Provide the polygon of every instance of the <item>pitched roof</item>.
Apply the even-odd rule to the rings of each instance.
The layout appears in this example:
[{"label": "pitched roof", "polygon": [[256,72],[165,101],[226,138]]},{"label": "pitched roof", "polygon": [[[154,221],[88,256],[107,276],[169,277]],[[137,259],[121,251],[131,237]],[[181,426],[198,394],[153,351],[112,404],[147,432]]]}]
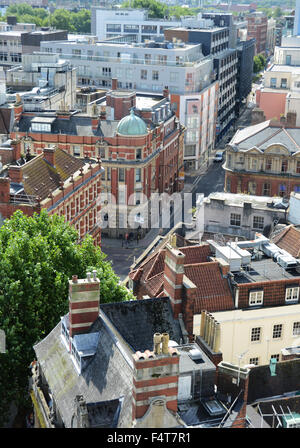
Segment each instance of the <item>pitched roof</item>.
[{"label": "pitched roof", "polygon": [[11,132],[13,123],[12,117],[13,119],[13,109],[11,108],[0,108],[0,134],[8,134]]},{"label": "pitched roof", "polygon": [[168,296],[160,299],[155,298],[117,303],[102,304],[101,309],[134,352],[139,351],[144,351],[153,348],[153,334],[157,332],[161,333],[165,332],[169,333],[170,339],[175,341],[179,344],[182,337],[180,326],[178,321],[174,319],[171,305]]},{"label": "pitched roof", "polygon": [[54,167],[44,159],[42,154],[36,157],[29,162],[22,166],[23,182],[25,192],[30,195],[38,196],[43,200],[49,195],[49,191],[55,191],[59,186],[61,181],[63,182],[82,167],[86,163],[82,160],[71,155],[60,149],[56,149],[54,155]]},{"label": "pitched roof", "polygon": [[300,230],[296,228],[292,225],[286,227],[271,240],[279,247],[289,252],[292,256],[296,258],[300,257]]},{"label": "pitched roof", "polygon": [[237,131],[229,144],[232,146],[238,146],[242,150],[246,150],[255,147],[263,151],[268,148],[272,144],[281,144],[285,146],[290,153],[294,153],[300,150],[300,127],[293,128],[291,127],[277,125],[269,120],[258,124],[250,126],[244,129]]},{"label": "pitched roof", "polygon": [[[205,243],[200,245],[182,247],[178,249],[185,255],[184,271],[186,277],[196,285],[197,289],[194,312],[198,314],[204,309],[208,311],[216,311],[233,309],[234,305],[231,291],[227,279],[222,277],[218,262],[211,262],[207,260],[211,254],[210,245]],[[158,252],[150,255],[138,268],[130,273],[129,277],[136,282],[143,284],[148,295],[158,298],[164,297],[164,274],[165,262],[164,264],[166,250],[162,249]]]},{"label": "pitched roof", "polygon": [[[90,329],[90,333],[99,332],[95,354],[79,375],[61,337],[61,322],[56,326],[43,340],[34,346],[36,357],[41,367],[46,380],[52,392],[64,423],[65,427],[71,427],[75,412],[74,396],[82,395],[88,407],[93,409],[94,419],[90,423],[95,427],[129,427],[132,420],[132,390],[133,364],[131,354],[153,348],[153,335],[157,332],[168,332],[171,340],[175,341],[179,344],[183,338],[179,322],[174,320],[169,298],[159,299],[149,299],[117,303],[102,304],[99,317]],[[119,333],[120,337],[115,332],[114,328]],[[68,315],[64,316],[68,322]]]},{"label": "pitched roof", "polygon": [[[51,133],[60,134],[82,136],[96,136],[111,137],[115,135],[119,121],[115,120],[100,120],[97,128],[95,130],[92,125],[91,118],[87,116],[74,114],[67,119],[63,119],[51,114],[51,117],[55,118],[52,124]],[[19,122],[15,125],[16,129],[16,132],[35,132],[31,130],[31,123],[34,118],[40,117],[41,119],[48,116],[45,113],[34,117],[25,115],[23,114]]]},{"label": "pitched roof", "polygon": [[[116,343],[114,336],[102,319],[98,318],[91,330],[101,333],[95,355],[84,371],[79,375],[67,350],[61,338],[61,322],[56,326],[46,338],[33,347],[47,382],[53,394],[65,426],[69,428],[72,426],[72,418],[75,412],[74,396],[81,395],[87,403],[100,403],[113,400],[119,400],[124,397],[118,420],[118,427],[126,427],[131,420],[132,380],[132,370]],[[98,426],[102,423],[98,417]]]},{"label": "pitched roof", "polygon": [[194,313],[199,314],[202,310],[206,310],[210,312],[216,311],[234,309],[234,304],[233,299],[227,278],[222,277],[218,262],[206,262],[204,263],[194,264],[185,266],[185,274],[197,287],[197,293],[194,305]]}]

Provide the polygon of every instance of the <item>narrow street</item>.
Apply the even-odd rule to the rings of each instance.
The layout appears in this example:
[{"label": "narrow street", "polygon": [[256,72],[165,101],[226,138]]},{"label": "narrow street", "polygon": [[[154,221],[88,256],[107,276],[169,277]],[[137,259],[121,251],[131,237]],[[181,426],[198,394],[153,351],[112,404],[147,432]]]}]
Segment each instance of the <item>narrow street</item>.
[{"label": "narrow street", "polygon": [[[128,246],[122,245],[122,240],[118,239],[102,238],[101,244],[103,252],[107,255],[107,259],[111,261],[115,272],[119,276],[121,280],[124,280],[128,274],[130,266],[134,263],[134,260],[138,258],[157,236],[161,232],[158,227],[150,230],[143,239],[139,241],[131,241]],[[223,163],[214,163],[212,160],[208,168],[204,167],[202,171],[198,173],[186,174],[185,178],[186,192],[192,192],[192,205],[195,207],[197,195],[203,193],[206,197],[213,192],[222,192],[224,189],[225,172],[222,167]],[[237,128],[251,125],[251,113],[254,103],[250,103],[249,106],[245,108],[240,117],[235,124],[234,129],[227,134],[223,141],[219,142],[217,149],[223,150],[226,142],[230,136],[231,138]],[[163,229],[164,235],[172,226],[174,221],[171,217],[169,229]],[[180,216],[175,216],[175,222],[181,221]]]}]

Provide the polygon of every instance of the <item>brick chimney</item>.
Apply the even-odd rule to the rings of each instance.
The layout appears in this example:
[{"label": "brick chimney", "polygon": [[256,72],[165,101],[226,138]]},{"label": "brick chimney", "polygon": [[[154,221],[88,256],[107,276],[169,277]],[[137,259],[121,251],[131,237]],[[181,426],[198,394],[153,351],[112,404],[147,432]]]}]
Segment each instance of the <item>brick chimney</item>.
[{"label": "brick chimney", "polygon": [[246,408],[248,396],[249,377],[250,369],[238,366],[222,361],[217,365],[217,388],[219,393],[226,394],[230,399],[231,405],[236,399],[237,413],[232,423],[231,427],[236,428],[244,428],[245,426]]},{"label": "brick chimney", "polygon": [[[153,339],[154,346],[153,351],[146,350],[144,353],[136,352],[133,356],[134,367],[133,374],[133,392],[132,415],[133,421],[143,417],[146,413],[155,399],[156,398],[165,402],[166,408],[173,412],[177,412],[178,406],[178,389],[179,367],[179,352],[174,348],[168,347],[169,337],[168,333],[155,333]],[[157,422],[159,427],[160,422]]]},{"label": "brick chimney", "polygon": [[24,182],[23,181],[23,177],[22,168],[23,167],[15,165],[17,166],[10,165],[8,171],[8,177],[10,178],[11,182],[20,183]]},{"label": "brick chimney", "polygon": [[163,90],[163,95],[165,98],[169,98],[169,90],[168,86],[165,86]]},{"label": "brick chimney", "polygon": [[14,140],[11,142],[11,146],[13,154],[13,161],[18,161],[21,157],[21,141],[19,140]]},{"label": "brick chimney", "polygon": [[111,89],[113,90],[117,90],[118,86],[118,82],[117,78],[112,78],[112,84]]},{"label": "brick chimney", "polygon": [[0,177],[0,202],[3,204],[8,204],[10,201],[10,178],[6,177]]},{"label": "brick chimney", "polygon": [[184,268],[185,255],[181,252],[175,247],[174,248],[169,242],[165,247],[166,252],[165,255],[164,282],[164,293],[170,297],[171,303],[173,309],[174,317],[177,318],[180,312],[182,314],[182,299]]},{"label": "brick chimney", "polygon": [[76,334],[88,332],[91,326],[96,320],[99,314],[100,300],[100,282],[96,275],[96,270],[91,273],[87,273],[87,279],[78,279],[77,276],[73,276],[69,283],[69,309],[70,337],[72,337]]},{"label": "brick chimney", "polygon": [[286,123],[289,125],[296,126],[297,114],[297,112],[295,111],[291,111],[287,113],[286,118]]},{"label": "brick chimney", "polygon": [[55,149],[53,148],[43,148],[43,158],[49,163],[53,166],[55,166]]}]

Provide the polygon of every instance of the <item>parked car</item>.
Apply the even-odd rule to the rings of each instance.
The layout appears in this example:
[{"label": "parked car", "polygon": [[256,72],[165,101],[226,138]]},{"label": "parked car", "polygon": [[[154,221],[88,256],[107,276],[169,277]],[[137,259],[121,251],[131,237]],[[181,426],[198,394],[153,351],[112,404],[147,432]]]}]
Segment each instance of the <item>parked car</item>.
[{"label": "parked car", "polygon": [[214,162],[222,162],[223,160],[224,151],[219,151],[217,152],[216,153],[214,158]]}]

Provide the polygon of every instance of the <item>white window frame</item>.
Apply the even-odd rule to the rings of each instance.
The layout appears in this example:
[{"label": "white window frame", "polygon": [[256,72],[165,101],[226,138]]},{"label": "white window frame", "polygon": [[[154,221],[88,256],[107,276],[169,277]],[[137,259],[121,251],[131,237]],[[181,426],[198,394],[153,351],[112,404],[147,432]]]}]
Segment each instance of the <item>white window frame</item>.
[{"label": "white window frame", "polygon": [[253,364],[257,366],[258,364],[259,366],[259,357],[254,357],[249,359],[249,364]]},{"label": "white window frame", "polygon": [[293,302],[298,301],[299,297],[299,286],[297,287],[288,287],[286,288],[285,297],[285,301],[288,302]]},{"label": "white window frame", "polygon": [[298,336],[296,337],[300,336],[300,321],[297,321],[293,323],[293,336]]},{"label": "white window frame", "polygon": [[262,331],[261,327],[253,327],[251,330],[251,336],[250,338],[251,342],[255,342],[256,343],[261,342],[261,337]]},{"label": "white window frame", "polygon": [[[273,325],[272,334],[272,339],[276,339],[277,340],[282,338],[283,328],[283,324],[275,324]],[[274,338],[274,333],[277,332],[279,334],[278,332],[279,328],[280,327],[281,327],[280,330],[280,335],[279,335],[275,337]],[[275,330],[275,327],[279,327],[277,328]]]},{"label": "white window frame", "polygon": [[[241,215],[236,213],[231,213],[230,216],[230,226],[239,227],[241,227]],[[231,222],[237,222],[239,219],[239,224],[234,224]]]},{"label": "white window frame", "polygon": [[[249,296],[249,306],[253,306],[262,305],[263,303],[263,290],[259,290],[255,291],[250,291]],[[262,296],[261,297],[261,298],[258,297]]]},{"label": "white window frame", "polygon": [[[260,216],[253,216],[253,229],[262,230],[263,230],[264,226],[264,217]],[[262,226],[259,226],[257,222],[258,221],[260,221],[262,224]],[[256,220],[256,224],[255,222]]]}]

